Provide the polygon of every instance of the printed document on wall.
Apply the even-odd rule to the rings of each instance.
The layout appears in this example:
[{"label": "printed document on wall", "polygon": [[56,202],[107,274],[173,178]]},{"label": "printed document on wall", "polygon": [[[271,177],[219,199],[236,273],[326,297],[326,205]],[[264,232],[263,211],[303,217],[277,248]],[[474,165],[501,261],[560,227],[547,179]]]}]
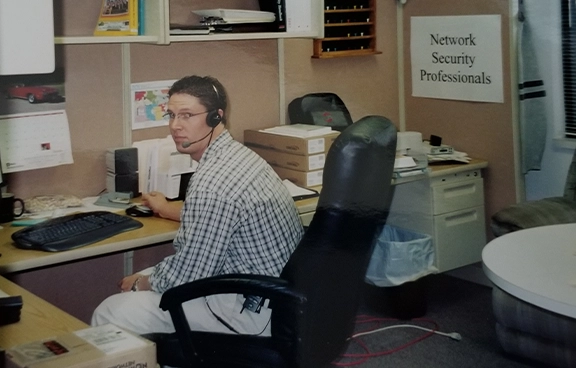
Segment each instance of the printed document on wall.
[{"label": "printed document on wall", "polygon": [[169,80],[165,81],[156,81],[137,83],[131,84],[132,106],[132,129],[135,130],[168,125],[168,120],[164,118],[166,107],[168,100],[168,90],[176,80]]},{"label": "printed document on wall", "polygon": [[8,173],[56,166],[73,163],[69,128],[66,110],[48,111],[0,116],[0,152],[2,171]]},{"label": "printed document on wall", "polygon": [[418,97],[503,103],[503,83],[501,15],[472,15],[470,16],[424,16],[411,18],[411,37],[412,95]]}]

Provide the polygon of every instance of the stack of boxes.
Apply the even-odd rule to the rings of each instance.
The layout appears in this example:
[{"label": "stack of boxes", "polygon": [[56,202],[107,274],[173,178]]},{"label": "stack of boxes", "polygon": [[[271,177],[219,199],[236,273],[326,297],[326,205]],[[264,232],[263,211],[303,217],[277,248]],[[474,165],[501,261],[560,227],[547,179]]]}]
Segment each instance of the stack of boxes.
[{"label": "stack of boxes", "polygon": [[281,179],[286,179],[301,187],[314,187],[322,185],[322,180],[323,170],[327,152],[331,145],[339,134],[337,131],[332,131],[326,134],[309,137],[299,137],[276,134],[260,130],[246,130],[244,133],[244,144],[253,150],[271,165]]}]

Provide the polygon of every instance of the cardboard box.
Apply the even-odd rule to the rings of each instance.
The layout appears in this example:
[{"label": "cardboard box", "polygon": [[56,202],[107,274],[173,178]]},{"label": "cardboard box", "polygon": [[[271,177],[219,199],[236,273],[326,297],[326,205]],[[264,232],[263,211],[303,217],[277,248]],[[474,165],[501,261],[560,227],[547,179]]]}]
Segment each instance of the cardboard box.
[{"label": "cardboard box", "polygon": [[326,153],[340,132],[336,131],[322,136],[309,137],[303,138],[269,133],[256,130],[244,130],[244,144],[251,147],[253,146],[263,148],[271,149],[283,152],[291,153],[297,155],[308,155],[322,153]]},{"label": "cardboard box", "polygon": [[6,368],[98,368],[107,367],[144,368],[155,368],[157,363],[156,354],[156,347],[154,343],[139,336],[132,334],[113,325],[109,324],[101,326],[94,327],[42,340],[19,345],[6,351]]},{"label": "cardboard box", "polygon": [[272,167],[281,179],[286,179],[290,181],[299,186],[306,187],[313,187],[322,185],[323,170],[318,170],[305,172],[293,170],[272,165]]},{"label": "cardboard box", "polygon": [[323,169],[326,157],[326,153],[323,153],[311,155],[305,155],[305,156],[282,152],[274,150],[252,146],[248,147],[272,165],[299,171],[310,171]]}]

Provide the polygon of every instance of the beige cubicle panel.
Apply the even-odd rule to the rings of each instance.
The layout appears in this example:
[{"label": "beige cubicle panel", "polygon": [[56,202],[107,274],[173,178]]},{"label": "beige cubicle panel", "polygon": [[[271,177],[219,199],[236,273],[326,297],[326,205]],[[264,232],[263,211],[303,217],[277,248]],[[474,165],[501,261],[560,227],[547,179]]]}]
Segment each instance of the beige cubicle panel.
[{"label": "beige cubicle panel", "polygon": [[[509,1],[495,0],[440,0],[431,2],[424,0],[408,0],[403,9],[404,67],[406,130],[421,132],[426,140],[432,134],[442,137],[443,143],[454,146],[457,150],[466,152],[471,156],[488,160],[488,168],[484,170],[485,186],[486,218],[489,225],[489,217],[498,210],[516,201],[518,182],[515,175],[514,126],[513,110],[514,106],[515,90],[511,90],[512,85],[510,39],[510,26]],[[504,103],[488,103],[413,97],[411,88],[410,17],[420,16],[479,15],[480,14],[501,14]]]}]

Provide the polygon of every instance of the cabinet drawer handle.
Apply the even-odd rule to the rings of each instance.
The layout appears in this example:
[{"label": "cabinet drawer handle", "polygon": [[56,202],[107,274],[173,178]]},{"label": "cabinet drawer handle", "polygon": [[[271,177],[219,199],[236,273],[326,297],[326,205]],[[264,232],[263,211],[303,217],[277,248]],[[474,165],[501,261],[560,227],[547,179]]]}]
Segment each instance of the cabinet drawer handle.
[{"label": "cabinet drawer handle", "polygon": [[445,197],[448,198],[464,195],[466,195],[477,192],[476,191],[476,184],[474,183],[470,183],[468,184],[462,185],[455,187],[446,188],[444,189]]},{"label": "cabinet drawer handle", "polygon": [[478,218],[478,214],[477,210],[472,210],[470,211],[463,212],[450,216],[446,216],[445,221],[447,226],[454,226],[459,225],[464,223],[476,221]]}]

